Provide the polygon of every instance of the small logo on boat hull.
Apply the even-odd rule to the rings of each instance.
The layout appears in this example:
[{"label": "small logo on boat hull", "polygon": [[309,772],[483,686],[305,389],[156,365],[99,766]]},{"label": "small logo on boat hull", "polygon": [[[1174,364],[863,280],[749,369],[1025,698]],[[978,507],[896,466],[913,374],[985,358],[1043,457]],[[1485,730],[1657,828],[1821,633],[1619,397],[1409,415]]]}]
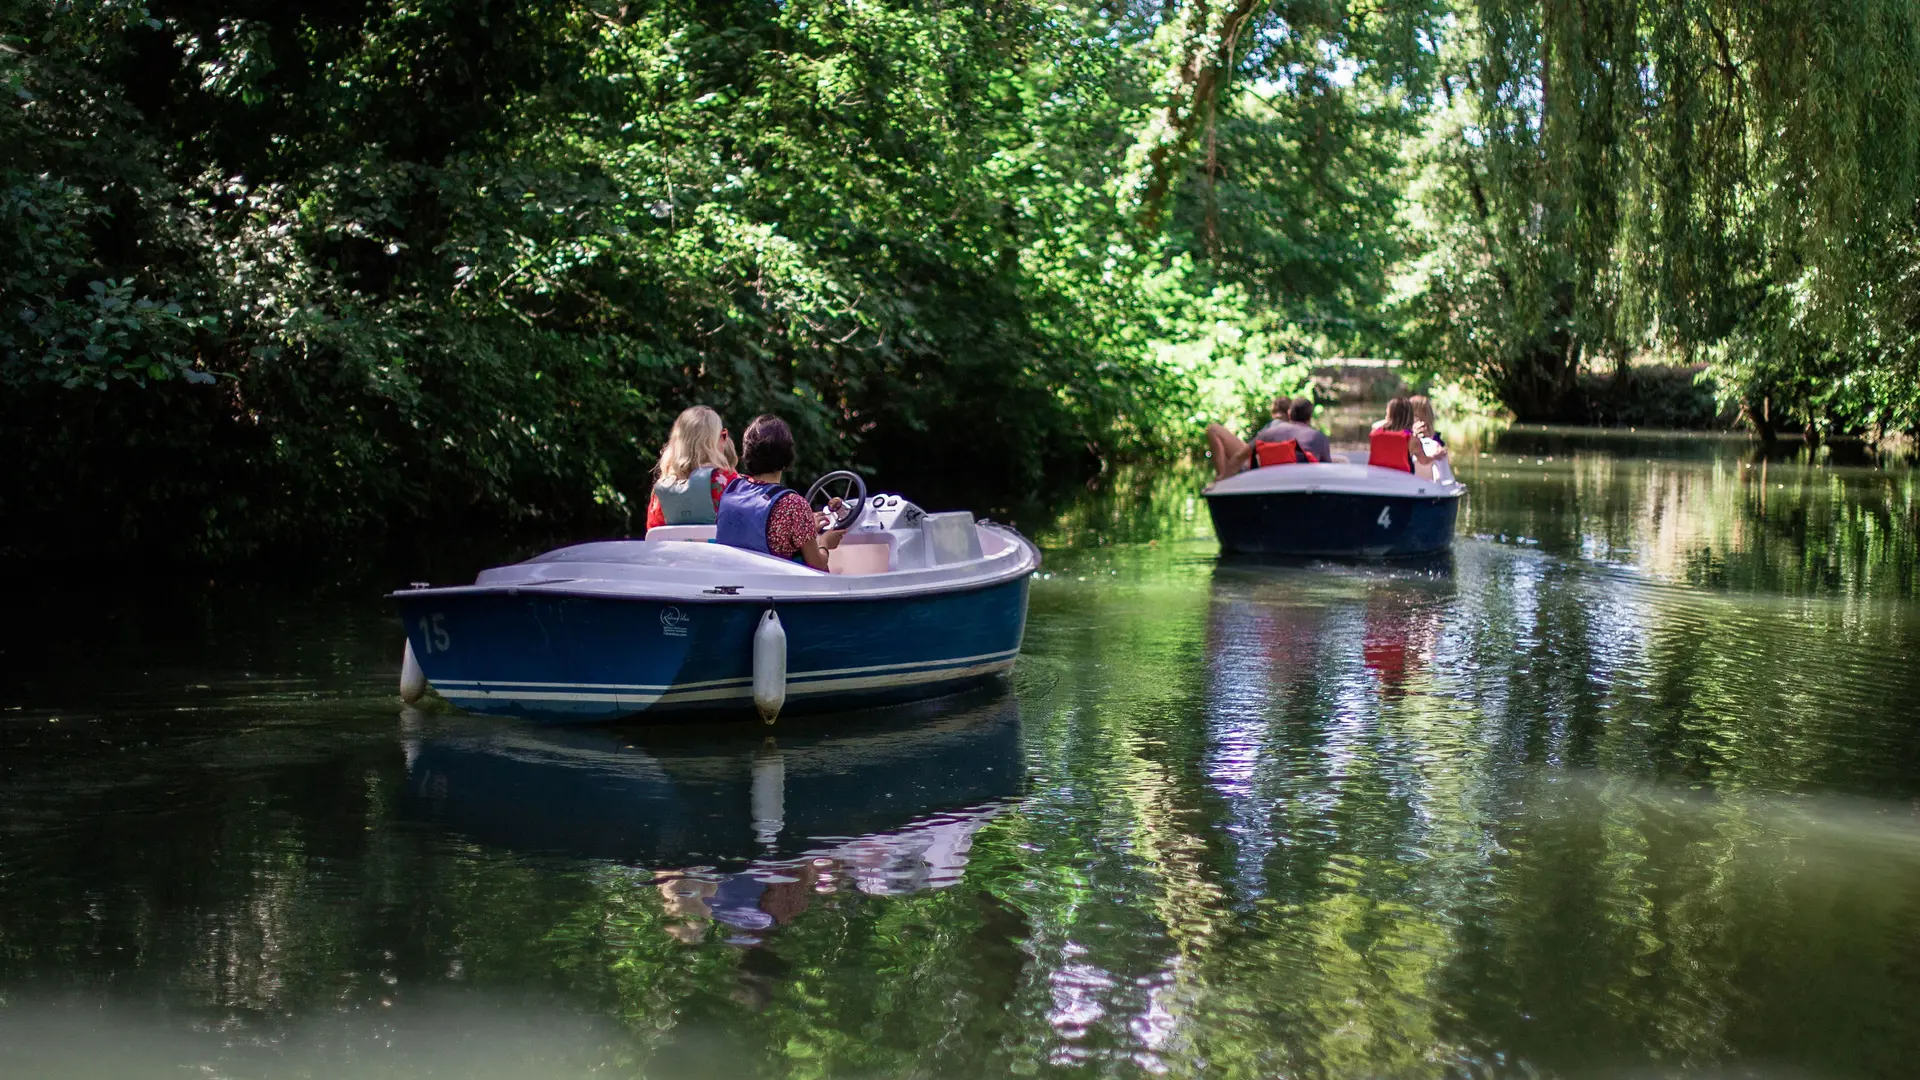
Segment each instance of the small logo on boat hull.
[{"label": "small logo on boat hull", "polygon": [[689,616],[676,606],[669,606],[662,609],[659,617],[663,635],[670,637],[686,637],[688,633]]}]

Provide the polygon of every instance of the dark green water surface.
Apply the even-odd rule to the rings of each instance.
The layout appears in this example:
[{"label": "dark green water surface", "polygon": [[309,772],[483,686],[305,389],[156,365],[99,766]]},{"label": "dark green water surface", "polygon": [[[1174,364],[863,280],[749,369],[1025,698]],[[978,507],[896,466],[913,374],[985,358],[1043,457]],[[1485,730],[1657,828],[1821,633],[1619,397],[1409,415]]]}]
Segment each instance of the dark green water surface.
[{"label": "dark green water surface", "polygon": [[1219,560],[1191,474],[1116,484],[1034,528],[1049,548],[1011,688],[894,712],[724,728],[545,730],[400,705],[394,691],[401,634],[372,588],[324,600],[219,586],[128,602],[43,581],[7,618],[0,710],[0,1077],[577,1077],[1149,1075],[1243,1077],[1906,1077],[1920,1074],[1920,486],[1910,469],[1764,459],[1737,440],[1512,430],[1457,449],[1470,494],[1453,558],[1432,567],[1263,566]]}]

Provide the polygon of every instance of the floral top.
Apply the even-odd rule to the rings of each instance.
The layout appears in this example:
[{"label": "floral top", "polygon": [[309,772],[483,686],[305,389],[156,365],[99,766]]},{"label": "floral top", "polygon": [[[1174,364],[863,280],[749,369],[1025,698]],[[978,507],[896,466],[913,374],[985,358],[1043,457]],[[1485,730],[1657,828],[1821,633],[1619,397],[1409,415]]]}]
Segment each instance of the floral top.
[{"label": "floral top", "polygon": [[816,536],[816,518],[805,498],[798,493],[788,492],[777,500],[769,512],[767,522],[767,541],[769,550],[775,555],[790,557],[802,549],[806,542]]},{"label": "floral top", "polygon": [[[722,494],[729,483],[738,476],[737,472],[716,466],[712,472],[710,485],[712,498],[717,512]],[[665,524],[665,517],[656,495],[650,496],[646,519],[646,528],[651,529]]]}]

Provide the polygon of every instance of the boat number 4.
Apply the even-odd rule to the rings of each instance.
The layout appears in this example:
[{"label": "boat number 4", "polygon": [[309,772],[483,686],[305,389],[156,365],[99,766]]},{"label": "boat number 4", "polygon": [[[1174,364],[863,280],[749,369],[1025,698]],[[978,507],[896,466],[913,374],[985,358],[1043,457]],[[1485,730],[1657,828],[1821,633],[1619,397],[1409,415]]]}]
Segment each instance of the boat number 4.
[{"label": "boat number 4", "polygon": [[1376,521],[1377,525],[1383,528],[1391,527],[1392,521],[1390,507],[1383,507]]},{"label": "boat number 4", "polygon": [[423,616],[419,621],[420,635],[425,653],[447,652],[450,648],[450,637],[443,623],[444,615],[437,613],[430,616]]}]

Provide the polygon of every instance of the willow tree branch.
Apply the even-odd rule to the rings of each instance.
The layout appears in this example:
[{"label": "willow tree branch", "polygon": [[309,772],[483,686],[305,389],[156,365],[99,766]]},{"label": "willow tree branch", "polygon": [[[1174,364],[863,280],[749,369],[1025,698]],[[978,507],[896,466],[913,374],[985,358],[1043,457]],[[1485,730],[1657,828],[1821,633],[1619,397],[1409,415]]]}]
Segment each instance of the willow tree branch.
[{"label": "willow tree branch", "polygon": [[1141,167],[1143,173],[1138,224],[1147,232],[1157,231],[1168,198],[1189,152],[1197,129],[1229,81],[1237,39],[1258,12],[1263,15],[1273,0],[1236,0],[1216,25],[1216,10],[1205,0],[1195,0],[1183,13],[1187,42],[1177,67],[1170,72],[1172,87],[1168,102],[1140,141],[1146,145]]}]

